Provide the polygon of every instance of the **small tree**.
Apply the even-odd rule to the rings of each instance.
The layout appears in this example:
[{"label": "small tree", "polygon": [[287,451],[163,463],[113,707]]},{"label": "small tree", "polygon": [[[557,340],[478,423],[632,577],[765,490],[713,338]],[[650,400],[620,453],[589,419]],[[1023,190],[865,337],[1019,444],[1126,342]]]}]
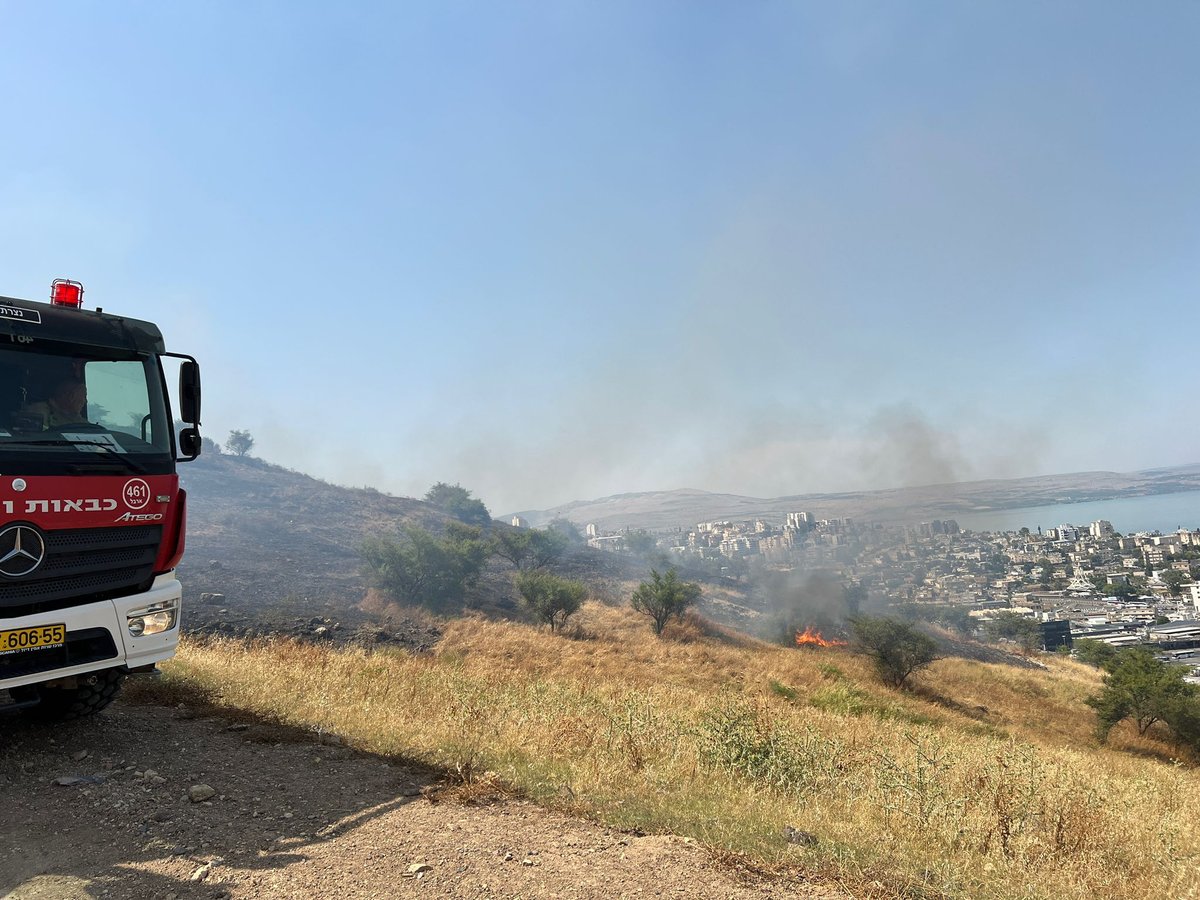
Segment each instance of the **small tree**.
[{"label": "small tree", "polygon": [[652,621],[655,634],[660,635],[668,622],[673,618],[681,617],[686,610],[698,600],[701,594],[701,587],[696,583],[680,581],[676,570],[673,566],[662,576],[657,570],[651,569],[650,580],[642,582],[631,596],[631,605],[637,611],[649,617]]},{"label": "small tree", "polygon": [[657,540],[654,535],[644,530],[639,529],[625,533],[623,540],[626,549],[638,556],[645,557],[657,549]]},{"label": "small tree", "polygon": [[888,684],[896,688],[902,688],[913,673],[927,666],[937,659],[937,645],[932,639],[909,624],[888,617],[857,616],[850,620],[856,643],[860,650],[871,658],[880,677]]},{"label": "small tree", "polygon": [[501,529],[494,532],[492,547],[494,553],[508,561],[516,568],[523,571],[545,568],[557,561],[565,551],[567,546],[567,538],[559,532],[549,530]]},{"label": "small tree", "polygon": [[422,605],[434,609],[445,609],[462,601],[466,591],[476,580],[487,556],[487,545],[481,538],[479,529],[452,524],[442,538],[420,527],[408,525],[401,528],[401,541],[384,538],[371,538],[363,544],[362,554],[377,586],[398,600]]},{"label": "small tree", "polygon": [[587,538],[573,522],[559,515],[547,523],[546,530],[557,533],[565,538],[568,546],[581,546],[587,543]]},{"label": "small tree", "polygon": [[1161,579],[1168,589],[1169,593],[1172,597],[1181,597],[1183,584],[1189,580],[1187,576],[1181,571],[1174,569],[1170,569],[1162,573]]},{"label": "small tree", "polygon": [[1109,664],[1118,654],[1118,650],[1111,645],[1097,640],[1087,638],[1074,641],[1073,647],[1076,656],[1080,661],[1093,666],[1107,669]]},{"label": "small tree", "polygon": [[492,518],[486,506],[481,500],[471,497],[471,492],[458,484],[450,485],[444,482],[439,482],[431,487],[424,496],[425,501],[465,523],[484,526],[491,524]]},{"label": "small tree", "polygon": [[231,430],[225,445],[228,452],[238,457],[244,457],[248,455],[255,443],[254,439],[248,431],[242,430]]},{"label": "small tree", "polygon": [[539,620],[549,625],[552,632],[563,627],[570,616],[577,612],[588,593],[587,587],[581,583],[542,572],[521,572],[516,579],[516,586],[527,609]]},{"label": "small tree", "polygon": [[559,560],[569,547],[569,540],[567,536],[556,530],[547,529],[531,531],[529,550],[530,554],[530,564],[532,568],[543,568],[551,565]]},{"label": "small tree", "polygon": [[1111,596],[1122,599],[1132,599],[1137,597],[1138,591],[1134,586],[1126,582],[1122,581],[1110,584],[1106,582],[1100,589],[1100,592],[1107,596]]},{"label": "small tree", "polygon": [[861,607],[867,603],[869,596],[867,588],[860,582],[850,581],[843,585],[842,596],[844,606],[849,615],[857,615]]},{"label": "small tree", "polygon": [[1100,694],[1088,698],[1086,702],[1096,710],[1098,719],[1098,734],[1103,741],[1115,725],[1127,718],[1133,720],[1140,736],[1156,722],[1165,718],[1182,703],[1195,700],[1195,688],[1184,681],[1185,669],[1161,662],[1147,647],[1129,647],[1121,650],[1103,666],[1109,673]]},{"label": "small tree", "polygon": [[1187,695],[1175,698],[1166,704],[1163,711],[1163,720],[1171,730],[1177,742],[1195,749],[1200,749],[1200,697],[1194,686]]},{"label": "small tree", "polygon": [[530,556],[531,530],[513,528],[511,529],[497,529],[492,535],[492,552],[509,562],[517,569],[522,570],[526,568],[526,563]]}]

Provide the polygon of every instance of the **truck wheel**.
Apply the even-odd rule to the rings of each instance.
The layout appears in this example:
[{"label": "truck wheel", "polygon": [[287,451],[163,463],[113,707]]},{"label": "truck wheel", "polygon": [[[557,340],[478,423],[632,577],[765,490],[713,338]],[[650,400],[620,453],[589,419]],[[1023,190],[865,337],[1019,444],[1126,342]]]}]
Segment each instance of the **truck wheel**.
[{"label": "truck wheel", "polygon": [[77,677],[77,686],[73,688],[50,687],[38,685],[25,689],[36,692],[40,702],[24,711],[28,716],[45,721],[66,721],[86,717],[103,709],[115,699],[126,676],[126,672],[118,667]]}]

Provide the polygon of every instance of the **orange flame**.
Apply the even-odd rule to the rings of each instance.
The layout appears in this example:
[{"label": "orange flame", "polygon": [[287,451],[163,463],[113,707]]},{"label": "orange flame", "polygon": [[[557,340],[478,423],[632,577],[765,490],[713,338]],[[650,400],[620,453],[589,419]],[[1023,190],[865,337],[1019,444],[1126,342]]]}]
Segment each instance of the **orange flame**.
[{"label": "orange flame", "polygon": [[797,632],[795,638],[796,646],[831,647],[847,646],[847,642],[839,640],[828,640],[822,637],[820,633],[811,626],[807,626],[803,632]]}]

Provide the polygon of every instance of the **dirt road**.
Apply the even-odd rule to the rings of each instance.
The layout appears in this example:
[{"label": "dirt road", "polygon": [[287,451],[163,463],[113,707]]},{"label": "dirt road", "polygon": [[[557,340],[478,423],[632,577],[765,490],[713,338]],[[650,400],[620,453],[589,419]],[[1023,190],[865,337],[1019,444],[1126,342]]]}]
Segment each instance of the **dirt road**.
[{"label": "dirt road", "polygon": [[705,849],[678,837],[629,835],[552,813],[522,801],[508,800],[479,806],[439,793],[434,776],[304,734],[268,725],[193,717],[189,710],[119,702],[96,718],[52,731],[14,716],[0,716],[0,899],[15,900],[74,898],[181,900],[228,898],[507,898],[674,897],[685,898],[845,897],[837,892],[774,880],[749,880],[717,862]]}]

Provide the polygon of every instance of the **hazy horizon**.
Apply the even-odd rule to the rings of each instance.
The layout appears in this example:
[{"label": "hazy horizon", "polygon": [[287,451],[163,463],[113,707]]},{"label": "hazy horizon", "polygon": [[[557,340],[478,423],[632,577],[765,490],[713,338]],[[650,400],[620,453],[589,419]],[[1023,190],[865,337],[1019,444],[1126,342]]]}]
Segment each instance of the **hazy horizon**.
[{"label": "hazy horizon", "polygon": [[[617,491],[612,494],[589,497],[580,497],[543,507],[530,506],[507,508],[502,510],[489,507],[494,516],[500,517],[533,511],[541,512],[576,503],[586,504],[613,498],[664,493],[696,492],[704,494],[724,494],[766,501],[774,501],[793,497],[834,496],[843,494],[883,492],[908,489],[952,488],[980,482],[995,480],[1000,481],[1077,476],[1090,473],[1123,474],[1147,473],[1162,470],[1184,469],[1200,465],[1200,463],[1182,463],[1173,465],[1150,466],[1143,469],[1123,471],[1100,469],[1069,472],[1049,472],[1000,478],[969,479],[953,482],[941,482],[863,489],[855,491],[810,491],[798,493],[761,496],[709,490],[693,486],[683,486],[652,489],[641,491]],[[1195,488],[1186,488],[1183,492],[1195,492]]]},{"label": "hazy horizon", "polygon": [[205,434],[223,442],[230,429],[249,429],[263,458],[337,482],[419,497],[436,480],[466,485],[494,511],[546,508],[575,500],[695,484],[713,492],[772,497],[1099,470],[1131,472],[1198,455],[1200,420],[1186,414],[1200,278],[1200,123],[1192,110],[1200,68],[1200,6],[1169,2],[1149,10],[1116,3],[713,4],[621,1],[601,4],[290,3],[99,6],[81,2],[5,6],[0,58],[10,139],[0,151],[0,295],[43,300],[54,276],[81,279],[87,305],[160,323],[170,349],[196,354],[205,374]]}]

